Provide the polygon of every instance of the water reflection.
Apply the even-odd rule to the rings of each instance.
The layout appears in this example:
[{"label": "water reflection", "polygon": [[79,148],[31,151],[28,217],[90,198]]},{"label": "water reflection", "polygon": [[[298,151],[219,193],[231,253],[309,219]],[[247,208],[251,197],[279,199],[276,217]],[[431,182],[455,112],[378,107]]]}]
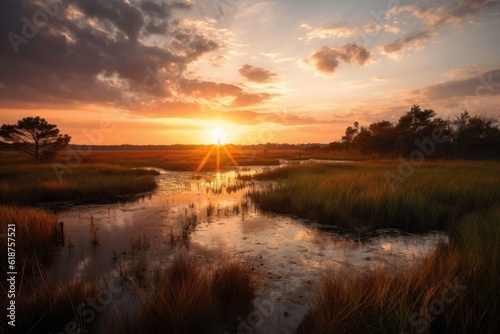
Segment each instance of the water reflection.
[{"label": "water reflection", "polygon": [[[156,268],[167,265],[179,249],[187,250],[202,263],[209,263],[223,255],[244,256],[254,261],[256,269],[264,278],[259,298],[264,299],[274,291],[289,291],[276,301],[276,315],[266,319],[264,324],[259,329],[263,333],[276,331],[277,326],[285,332],[290,332],[297,326],[308,307],[307,300],[311,295],[311,287],[317,283],[322,272],[333,268],[359,271],[381,268],[392,270],[416,263],[426,255],[440,241],[446,241],[446,236],[437,232],[424,235],[410,235],[391,230],[384,231],[368,238],[360,239],[339,233],[334,229],[287,216],[264,214],[253,205],[247,195],[248,187],[258,187],[263,184],[243,181],[238,178],[260,172],[265,168],[256,167],[239,169],[222,173],[194,173],[162,171],[158,178],[159,187],[152,195],[132,202],[101,205],[75,206],[60,213],[59,218],[64,222],[67,246],[60,251],[54,264],[50,269],[50,274],[60,280],[90,277],[101,277],[113,272],[134,280],[139,285],[146,285],[147,276]],[[95,231],[97,227],[99,243],[94,243]],[[290,316],[283,317],[283,312]]]}]

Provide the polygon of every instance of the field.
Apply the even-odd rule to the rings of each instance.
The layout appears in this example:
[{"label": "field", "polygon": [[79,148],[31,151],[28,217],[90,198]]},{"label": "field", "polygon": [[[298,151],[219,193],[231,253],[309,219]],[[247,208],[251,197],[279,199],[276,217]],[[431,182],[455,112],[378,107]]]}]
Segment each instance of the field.
[{"label": "field", "polygon": [[[430,230],[447,231],[450,241],[441,243],[424,261],[408,269],[395,272],[375,270],[362,273],[323,271],[321,285],[296,333],[496,333],[500,326],[500,192],[500,162],[431,161],[410,169],[396,160],[364,160],[349,163],[294,165],[272,170],[254,177],[263,186],[253,188],[249,195],[257,206],[265,211],[296,216],[341,228],[351,235],[368,236],[381,228],[393,228],[409,232],[424,233]],[[70,153],[59,156],[55,164],[34,162],[14,153],[3,154],[0,158],[0,232],[4,235],[8,223],[16,223],[19,273],[18,282],[18,318],[23,320],[20,331],[29,332],[31,328],[45,332],[71,325],[89,332],[101,331],[107,333],[132,332],[204,333],[217,330],[221,320],[232,321],[238,316],[250,313],[257,295],[258,280],[251,263],[245,259],[226,259],[202,265],[185,256],[179,256],[166,268],[156,268],[147,288],[137,285],[130,287],[140,298],[140,303],[134,312],[94,313],[99,322],[86,323],[88,313],[77,308],[103,291],[108,282],[101,280],[62,282],[46,277],[44,267],[49,266],[64,236],[56,214],[36,207],[44,203],[62,201],[84,202],[88,201],[113,202],[120,196],[133,196],[150,192],[157,186],[154,178],[159,172],[146,167],[182,171],[213,170],[234,165],[277,165],[280,159],[312,158],[342,160],[349,157],[329,154],[307,155],[303,152],[278,151],[260,152],[229,149],[232,160],[226,152],[221,152],[217,167],[217,153],[203,146],[199,150],[158,152],[98,151],[79,156],[78,163]],[[6,259],[2,258],[2,274],[7,271]]]},{"label": "field", "polygon": [[[429,162],[417,168],[408,176],[400,176],[398,161],[386,161],[368,161],[356,163],[301,166],[293,166],[272,171],[259,175],[257,179],[279,181],[270,185],[265,189],[251,193],[252,198],[262,209],[274,212],[290,214],[327,224],[335,225],[356,232],[370,231],[380,228],[397,228],[412,231],[424,231],[430,229],[445,229],[458,222],[467,214],[488,209],[500,205],[500,164],[493,162]],[[392,180],[396,177],[400,177],[399,183]]]}]

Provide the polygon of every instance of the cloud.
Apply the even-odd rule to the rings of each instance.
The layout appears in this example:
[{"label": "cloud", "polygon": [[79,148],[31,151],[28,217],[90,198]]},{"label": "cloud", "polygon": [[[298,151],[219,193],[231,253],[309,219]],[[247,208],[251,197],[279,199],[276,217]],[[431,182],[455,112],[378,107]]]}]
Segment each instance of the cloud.
[{"label": "cloud", "polygon": [[358,35],[360,31],[357,29],[340,24],[336,24],[328,27],[323,27],[317,28],[309,32],[306,36],[307,40],[315,39],[338,38],[350,38],[354,37]]},{"label": "cloud", "polygon": [[282,54],[278,53],[264,53],[264,52],[260,54],[270,59],[273,63],[279,63],[293,61],[297,59],[295,58],[282,56]]},{"label": "cloud", "polygon": [[208,99],[220,97],[232,96],[236,96],[242,93],[243,91],[240,87],[235,85],[222,83],[217,83],[213,82],[196,80],[183,79],[179,81],[179,91],[188,96],[199,98]]},{"label": "cloud", "polygon": [[424,8],[413,5],[396,6],[386,13],[386,18],[408,12],[413,17],[421,20],[424,26],[411,32],[406,36],[387,44],[382,47],[382,52],[387,55],[395,57],[406,50],[417,49],[422,47],[424,43],[430,40],[448,27],[453,26],[460,26],[468,19],[476,15],[484,9],[498,5],[499,1],[483,0],[462,0],[457,3],[452,3],[444,5]]},{"label": "cloud", "polygon": [[245,64],[239,69],[239,73],[248,80],[257,83],[268,83],[273,81],[277,74],[266,69],[255,67],[249,64]]},{"label": "cloud", "polygon": [[[235,85],[212,82],[205,82],[188,79],[193,75],[187,68],[208,54],[223,50],[228,31],[217,28],[215,20],[175,19],[176,12],[188,10],[192,7],[191,2],[170,2],[147,0],[125,1],[121,0],[99,1],[75,0],[58,5],[55,15],[49,15],[46,24],[31,28],[37,32],[28,37],[23,37],[23,16],[31,20],[34,13],[45,13],[42,2],[36,0],[2,1],[0,5],[0,36],[14,36],[18,39],[2,38],[0,44],[0,102],[4,108],[30,108],[77,109],[89,105],[113,108],[125,108],[133,112],[142,113],[142,109],[173,104],[183,110],[199,107],[200,100],[227,96],[232,97],[237,105],[252,105],[273,96],[249,92]],[[188,97],[187,105],[179,105],[178,99],[183,96]]]},{"label": "cloud", "polygon": [[376,76],[371,79],[374,81],[388,81],[388,78],[384,76]]},{"label": "cloud", "polygon": [[463,79],[481,75],[485,70],[481,65],[476,64],[458,68],[456,68],[446,73],[446,76],[451,80]]},{"label": "cloud", "polygon": [[207,100],[219,98],[230,97],[234,98],[231,103],[231,106],[239,108],[247,107],[262,103],[274,97],[274,94],[264,93],[255,93],[247,92],[237,85],[221,83],[217,83],[206,81],[184,79],[178,82],[180,92],[186,97],[190,97],[196,99]]},{"label": "cloud", "polygon": [[264,93],[242,93],[238,95],[237,95],[234,101],[233,102],[232,106],[237,107],[246,107],[255,105],[266,101],[274,97],[275,96],[274,94]]},{"label": "cloud", "polygon": [[479,75],[456,80],[451,80],[421,88],[408,91],[406,94],[415,99],[422,100],[445,100],[453,98],[460,98],[465,99],[471,95],[480,99],[489,96],[493,96],[500,95],[500,69],[493,70],[484,72]]},{"label": "cloud", "polygon": [[[400,33],[400,28],[396,26],[388,24],[382,25],[374,20],[370,20],[367,24],[360,26],[351,26],[344,23],[338,23],[330,25],[330,26],[314,28],[308,25],[301,25],[301,27],[309,31],[306,35],[306,40],[321,39],[351,39],[357,38],[360,40],[365,40],[383,32],[387,32],[393,34]],[[302,37],[298,39],[303,39]]]},{"label": "cloud", "polygon": [[355,44],[348,44],[336,48],[332,48],[325,46],[317,50],[308,58],[303,61],[307,64],[311,64],[320,72],[327,75],[332,75],[340,65],[341,61],[348,63],[356,62],[361,66],[371,59],[371,54],[369,50],[362,46],[359,46]]}]

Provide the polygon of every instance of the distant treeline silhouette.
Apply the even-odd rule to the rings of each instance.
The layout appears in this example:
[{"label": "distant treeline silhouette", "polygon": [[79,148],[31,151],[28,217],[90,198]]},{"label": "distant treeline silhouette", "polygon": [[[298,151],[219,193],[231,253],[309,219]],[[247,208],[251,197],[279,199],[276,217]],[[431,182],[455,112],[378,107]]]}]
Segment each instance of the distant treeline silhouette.
[{"label": "distant treeline silhouette", "polygon": [[360,126],[358,122],[346,128],[345,134],[340,141],[329,143],[329,149],[336,151],[342,150],[347,151],[355,151],[386,156],[407,156],[418,149],[430,158],[465,158],[469,159],[490,158],[500,159],[500,132],[497,118],[481,116],[472,116],[466,111],[462,113],[453,120],[445,120],[436,116],[435,111],[428,109],[422,110],[419,105],[414,105],[411,110],[402,115],[395,124],[385,120],[375,122],[367,126]]}]

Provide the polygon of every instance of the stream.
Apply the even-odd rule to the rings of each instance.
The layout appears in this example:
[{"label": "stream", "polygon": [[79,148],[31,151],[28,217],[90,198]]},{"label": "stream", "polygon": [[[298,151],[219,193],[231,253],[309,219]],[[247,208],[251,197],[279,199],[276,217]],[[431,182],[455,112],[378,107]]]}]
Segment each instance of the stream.
[{"label": "stream", "polygon": [[[250,176],[272,167],[239,167],[234,170],[218,173],[202,173],[163,171],[157,177],[158,186],[155,191],[130,201],[111,204],[94,204],[70,206],[59,212],[59,221],[64,222],[65,241],[49,269],[47,274],[60,280],[107,278],[111,274],[125,277],[146,288],[155,268],[167,267],[179,250],[187,252],[201,265],[213,263],[222,257],[241,257],[250,261],[260,277],[260,284],[254,312],[237,320],[240,333],[293,333],[312,303],[321,275],[329,271],[361,272],[380,268],[386,270],[399,270],[418,263],[441,241],[447,241],[446,233],[409,234],[394,230],[381,230],[372,236],[360,239],[338,229],[289,216],[261,212],[250,200],[248,191],[262,186],[264,181],[242,181],[238,176]],[[135,304],[128,302],[130,308]]]}]

